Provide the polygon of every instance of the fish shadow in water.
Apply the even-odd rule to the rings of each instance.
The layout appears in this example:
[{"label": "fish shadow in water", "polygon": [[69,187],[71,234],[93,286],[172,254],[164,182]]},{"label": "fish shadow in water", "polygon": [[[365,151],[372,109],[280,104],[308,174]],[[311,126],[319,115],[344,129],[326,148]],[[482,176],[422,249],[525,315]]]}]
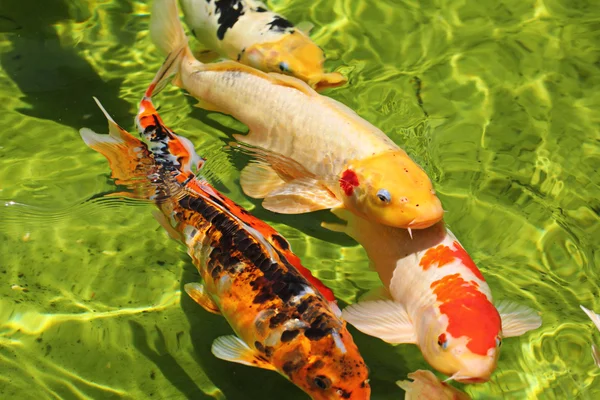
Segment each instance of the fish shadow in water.
[{"label": "fish shadow in water", "polygon": [[129,321],[130,327],[133,334],[133,343],[134,347],[155,364],[161,371],[164,376],[188,398],[201,399],[211,399],[212,397],[202,392],[173,356],[167,350],[165,337],[159,327],[155,327],[159,337],[154,344],[157,349],[156,351],[150,348],[148,344],[148,340],[146,328],[136,321]]},{"label": "fish shadow in water", "polygon": [[188,318],[190,325],[190,335],[194,347],[195,357],[199,365],[212,382],[222,391],[227,400],[240,400],[270,398],[279,398],[305,400],[306,396],[303,392],[276,372],[248,366],[218,359],[211,352],[212,343],[217,337],[235,334],[225,319],[221,316],[209,313],[191,299],[185,292],[183,287],[185,283],[200,281],[199,274],[189,261],[182,274],[182,292],[181,307]]},{"label": "fish shadow in water", "polygon": [[[337,217],[327,210],[320,211],[303,214],[281,214],[272,212],[267,210],[262,207],[262,199],[255,199],[245,196],[255,207],[251,212],[253,216],[265,221],[271,221],[275,220],[279,223],[287,225],[302,232],[306,235],[327,242],[346,247],[352,247],[358,244],[347,235],[331,231],[322,227],[320,222],[338,223],[342,223]],[[220,138],[223,142],[223,147],[229,146],[230,142],[235,141],[233,134],[245,134],[245,133],[226,126],[208,117],[211,112],[195,107],[189,116],[198,120],[210,127],[226,134],[228,138]],[[235,152],[236,156],[229,157],[232,163],[238,171],[241,171],[252,158],[247,155],[243,155],[239,152]],[[217,190],[226,192],[229,190],[219,182],[210,182]],[[207,168],[210,168],[210,160],[207,160]],[[190,95],[190,102],[196,101]],[[230,150],[225,150],[232,154],[235,153]]]},{"label": "fish shadow in water", "polygon": [[[37,118],[51,120],[77,129],[90,124],[89,116],[98,116],[91,120],[95,128],[105,127],[106,124],[91,97],[96,96],[116,114],[115,119],[131,118],[131,115],[124,115],[130,107],[124,100],[119,99],[119,90],[123,80],[119,79],[103,80],[90,64],[78,54],[75,48],[63,47],[54,25],[62,21],[71,20],[82,22],[91,17],[91,10],[82,5],[62,0],[44,0],[44,8],[23,6],[23,0],[3,0],[1,30],[8,34],[4,35],[12,43],[12,50],[0,56],[2,67],[24,95],[21,100],[31,106],[15,110],[25,115]],[[131,7],[130,1],[122,1],[120,7],[125,9],[114,12],[127,12]],[[124,32],[119,35],[131,36],[134,40],[134,33]],[[79,47],[84,49],[85,44]]]}]

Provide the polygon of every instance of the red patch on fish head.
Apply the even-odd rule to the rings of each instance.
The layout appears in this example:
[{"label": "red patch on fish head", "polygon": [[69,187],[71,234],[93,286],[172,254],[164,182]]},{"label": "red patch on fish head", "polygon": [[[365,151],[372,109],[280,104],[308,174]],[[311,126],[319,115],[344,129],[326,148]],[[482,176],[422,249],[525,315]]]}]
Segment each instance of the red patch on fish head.
[{"label": "red patch on fish head", "polygon": [[447,332],[455,338],[465,337],[469,338],[467,348],[472,352],[479,355],[487,355],[489,350],[496,347],[496,340],[501,330],[501,320],[497,310],[489,300],[486,295],[479,291],[479,285],[474,281],[467,282],[458,274],[452,274],[432,283],[431,287],[440,304],[439,308],[441,313],[447,316],[448,322]]},{"label": "red patch on fish head", "polygon": [[354,192],[354,188],[359,185],[359,181],[357,176],[355,172],[349,169],[348,169],[343,172],[339,182],[342,189],[347,196],[351,196]]}]

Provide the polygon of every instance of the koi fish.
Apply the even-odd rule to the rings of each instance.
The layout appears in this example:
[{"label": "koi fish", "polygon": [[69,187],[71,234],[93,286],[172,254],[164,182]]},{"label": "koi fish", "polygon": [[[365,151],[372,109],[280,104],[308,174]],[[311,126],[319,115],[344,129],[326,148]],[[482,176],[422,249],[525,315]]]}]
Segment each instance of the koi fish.
[{"label": "koi fish", "polygon": [[[266,72],[278,72],[296,77],[304,81],[317,90],[340,86],[346,82],[346,78],[338,72],[325,73],[323,67],[325,57],[322,49],[311,40],[308,34],[312,26],[307,23],[296,26],[282,16],[269,10],[263,2],[252,0],[234,0],[230,1],[214,0],[180,0],[185,20],[195,38],[212,52]],[[171,51],[170,45],[160,47],[165,55]]]},{"label": "koi fish", "polygon": [[427,229],[413,232],[412,238],[407,230],[395,229],[369,222],[346,211],[339,211],[335,214],[347,222],[345,226],[338,224],[328,228],[345,232],[363,246],[386,289],[377,300],[363,301],[345,308],[342,312],[345,319],[359,330],[393,344],[410,343],[418,345],[426,361],[437,370],[457,381],[465,383],[476,383],[488,381],[496,366],[503,338],[518,336],[541,325],[541,318],[534,310],[506,301],[493,305],[491,291],[482,274],[459,242],[442,221]]},{"label": "koi fish", "polygon": [[442,218],[443,210],[427,174],[400,148],[380,130],[358,116],[354,111],[330,98],[320,95],[302,81],[289,76],[272,73],[268,74],[233,61],[204,64],[194,58],[187,44],[187,40],[178,17],[177,4],[173,1],[155,1],[150,26],[152,36],[162,49],[169,48],[173,50],[162,67],[160,86],[164,85],[170,76],[176,75],[174,83],[183,88],[199,100],[202,107],[231,115],[249,127],[248,135],[235,135],[236,139],[257,150],[255,154],[265,162],[248,164],[241,173],[240,183],[245,193],[252,198],[264,198],[263,205],[268,210],[288,214],[298,214],[322,209],[345,208],[363,217],[390,226],[417,229],[429,227]]},{"label": "koi fish", "polygon": [[[600,330],[600,315],[588,309],[581,305],[580,306],[581,308],[592,321],[598,330]],[[595,362],[596,366],[600,367],[600,352],[595,344],[592,344],[592,355]]]},{"label": "koi fish", "polygon": [[293,256],[288,243],[274,230],[219,193],[203,179],[195,176],[193,168],[200,168],[204,161],[196,154],[192,144],[166,127],[151,102],[153,82],[141,102],[136,120],[143,142],[121,128],[97,102],[109,121],[109,135],[100,135],[86,128],[79,131],[86,144],[106,157],[118,183],[134,189],[133,197],[153,200],[161,212],[156,215],[169,234],[186,244],[190,255],[200,274],[203,283],[187,283],[184,287],[187,293],[207,311],[223,315],[237,335],[216,338],[212,346],[212,353],[220,359],[277,371],[315,399],[368,399],[370,395],[366,366],[343,320],[321,292],[304,275],[297,257]]},{"label": "koi fish", "polygon": [[408,378],[413,380],[397,381],[396,384],[406,391],[405,400],[471,400],[471,397],[464,392],[459,390],[448,384],[439,380],[431,371],[425,370],[419,370],[408,374]]}]

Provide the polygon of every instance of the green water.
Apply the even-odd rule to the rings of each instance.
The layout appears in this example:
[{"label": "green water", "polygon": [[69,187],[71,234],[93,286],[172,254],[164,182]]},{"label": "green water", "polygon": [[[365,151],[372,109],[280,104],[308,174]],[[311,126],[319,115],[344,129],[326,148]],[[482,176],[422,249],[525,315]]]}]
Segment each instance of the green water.
[{"label": "green water", "polygon": [[[296,22],[310,20],[316,25],[312,36],[327,51],[328,67],[349,75],[349,85],[327,92],[385,131],[429,172],[447,212],[446,221],[484,273],[496,299],[512,299],[542,311],[543,327],[524,336],[505,340],[498,367],[490,382],[463,388],[475,399],[600,399],[600,371],[592,362],[590,343],[600,343],[600,334],[579,308],[579,303],[600,312],[598,281],[600,189],[600,8],[596,0],[433,1],[369,0],[270,1],[269,5]],[[183,248],[169,240],[150,213],[153,207],[116,200],[89,199],[114,189],[105,159],[85,146],[77,132],[83,125],[105,133],[106,123],[90,97],[97,96],[117,121],[132,131],[136,104],[162,60],[148,40],[148,6],[142,1],[0,0],[0,125],[0,320],[0,399],[156,398],[305,399],[306,395],[275,373],[217,360],[209,351],[214,338],[232,332],[223,318],[207,313],[182,294],[182,285],[198,277]],[[343,305],[379,283],[361,248],[345,236],[320,229],[320,220],[332,218],[326,211],[298,217],[271,214],[243,196],[239,188],[239,171],[248,159],[223,149],[233,133],[245,128],[228,117],[194,108],[191,99],[172,87],[155,99],[167,124],[194,142],[199,153],[208,158],[208,178],[222,191],[282,231],[306,266],[334,290]],[[415,346],[392,346],[351,330],[371,371],[372,399],[401,399],[404,393],[393,382],[426,365]]]}]

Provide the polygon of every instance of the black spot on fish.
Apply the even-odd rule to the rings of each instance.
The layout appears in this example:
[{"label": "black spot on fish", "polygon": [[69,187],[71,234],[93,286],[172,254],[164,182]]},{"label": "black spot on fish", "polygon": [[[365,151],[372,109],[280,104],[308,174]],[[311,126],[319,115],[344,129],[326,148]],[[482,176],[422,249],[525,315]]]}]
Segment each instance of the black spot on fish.
[{"label": "black spot on fish", "polygon": [[254,304],[262,304],[266,302],[275,298],[275,296],[272,292],[264,290],[257,295],[255,297],[253,301]]},{"label": "black spot on fish", "polygon": [[287,30],[285,29],[292,28],[293,28],[293,24],[284,18],[280,16],[275,16],[271,22],[267,23],[268,29],[274,31],[279,32],[283,32]]},{"label": "black spot on fish", "polygon": [[[243,48],[240,53],[238,53],[237,57],[237,61],[240,61],[242,56],[244,53],[246,49],[247,48]],[[249,214],[246,210],[242,209],[240,211],[244,214]]]},{"label": "black spot on fish", "polygon": [[264,12],[269,11],[266,8],[262,7],[258,7],[254,10],[257,12]]},{"label": "black spot on fish", "polygon": [[270,318],[269,325],[270,328],[273,329],[284,323],[288,318],[288,314],[281,312]]},{"label": "black spot on fish", "polygon": [[286,342],[288,342],[294,339],[300,332],[298,329],[294,329],[296,330],[284,331],[281,336],[281,341],[285,343]]},{"label": "black spot on fish", "polygon": [[271,237],[272,240],[277,243],[277,244],[281,249],[285,251],[289,250],[290,247],[288,242],[281,236],[277,234],[273,234]]},{"label": "black spot on fish", "polygon": [[265,351],[265,349],[263,345],[259,341],[255,341],[255,343],[254,344],[256,349],[260,352],[264,353]]},{"label": "black spot on fish", "polygon": [[266,357],[270,357],[269,358],[273,355],[274,349],[272,346],[265,346],[265,349],[264,347]]},{"label": "black spot on fish", "polygon": [[219,40],[223,40],[226,31],[234,26],[242,15],[244,15],[244,8],[241,0],[216,0],[215,3],[216,11],[219,15],[218,22],[219,27],[217,31],[217,36]]},{"label": "black spot on fish", "polygon": [[324,330],[316,328],[310,328],[306,330],[305,330],[304,334],[309,340],[314,341],[320,340],[320,339],[324,337],[329,333]]},{"label": "black spot on fish", "polygon": [[283,364],[282,369],[285,374],[289,376],[290,376],[304,366],[305,363],[303,359],[299,361],[288,361]]}]

